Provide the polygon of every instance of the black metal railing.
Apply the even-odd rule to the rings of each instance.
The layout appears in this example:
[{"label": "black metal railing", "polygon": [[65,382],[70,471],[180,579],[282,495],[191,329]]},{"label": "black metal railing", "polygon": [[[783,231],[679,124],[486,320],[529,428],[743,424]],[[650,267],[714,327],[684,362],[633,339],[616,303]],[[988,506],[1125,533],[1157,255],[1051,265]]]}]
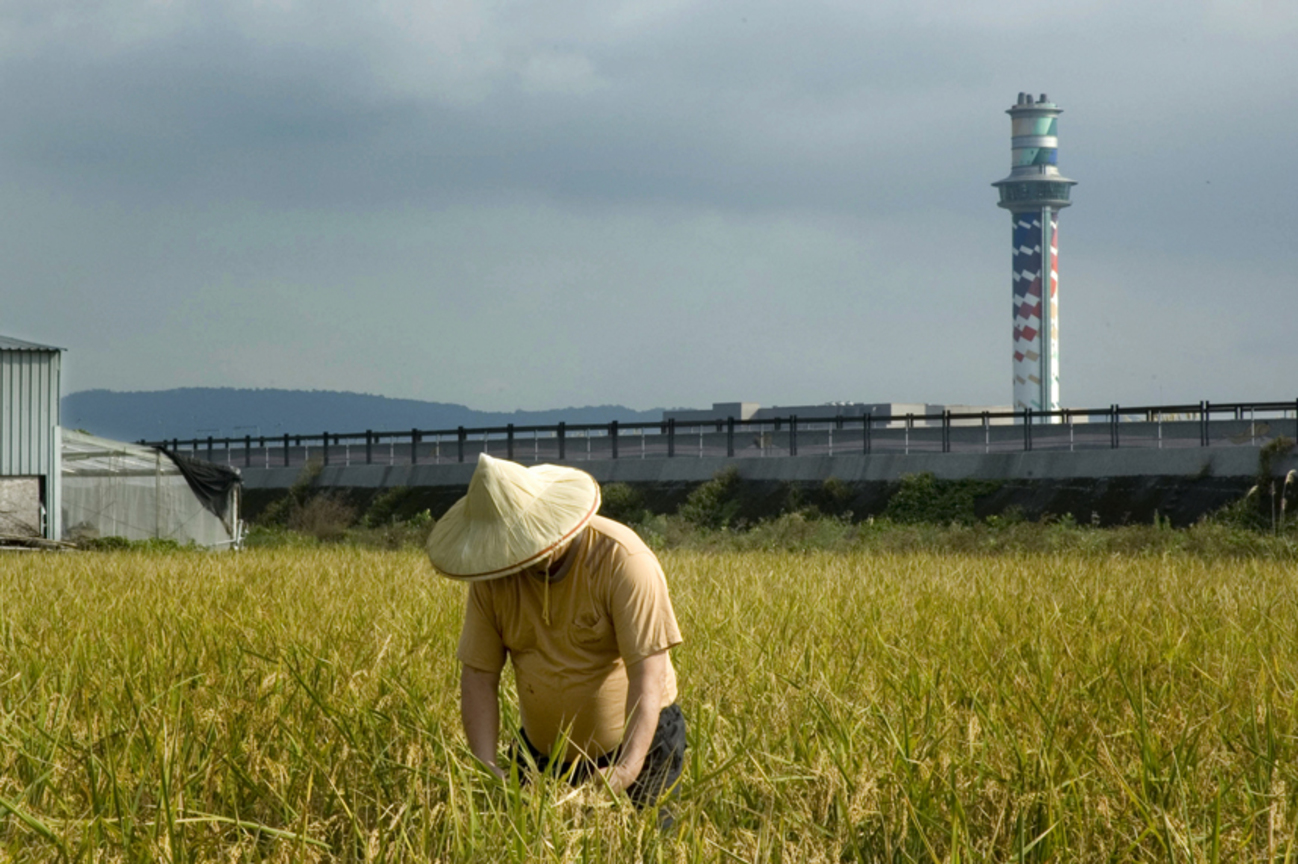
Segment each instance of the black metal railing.
[{"label": "black metal railing", "polygon": [[1053,450],[1259,446],[1281,435],[1298,438],[1298,402],[1204,403],[1192,404],[1010,412],[943,412],[801,418],[797,416],[745,420],[727,418],[700,422],[669,420],[657,423],[559,424],[389,431],[194,438],[139,442],[238,467],[296,467],[317,459],[322,465],[411,465],[463,463],[485,452],[524,462],[576,462],[602,459],[715,457],[750,458],[886,453],[998,453]]}]

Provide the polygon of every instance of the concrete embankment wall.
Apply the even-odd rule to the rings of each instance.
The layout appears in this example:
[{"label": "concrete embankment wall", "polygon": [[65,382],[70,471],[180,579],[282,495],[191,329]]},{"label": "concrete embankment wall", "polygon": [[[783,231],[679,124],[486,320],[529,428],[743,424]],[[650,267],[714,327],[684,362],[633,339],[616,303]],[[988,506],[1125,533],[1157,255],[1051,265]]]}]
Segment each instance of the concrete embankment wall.
[{"label": "concrete embankment wall", "polygon": [[[940,480],[994,480],[996,489],[978,499],[977,510],[981,517],[1017,505],[1029,518],[1070,513],[1081,522],[1096,519],[1102,524],[1150,521],[1155,512],[1177,524],[1187,524],[1245,494],[1257,479],[1259,446],[1228,446],[1068,451],[1060,450],[984,454],[946,453],[848,455],[763,458],[672,458],[569,461],[604,483],[625,483],[637,490],[648,510],[672,513],[694,488],[732,465],[740,477],[744,516],[751,519],[774,515],[796,503],[817,504],[826,501],[825,482],[835,478],[834,510],[850,510],[856,519],[881,513],[902,475],[929,472]],[[361,509],[381,492],[403,486],[411,490],[404,507],[429,508],[436,517],[465,492],[474,467],[470,459],[464,463],[330,466],[322,469],[312,485],[340,493]],[[301,477],[301,468],[244,468],[245,511],[251,519]],[[1274,469],[1281,477],[1298,462],[1291,456],[1278,461]]]}]

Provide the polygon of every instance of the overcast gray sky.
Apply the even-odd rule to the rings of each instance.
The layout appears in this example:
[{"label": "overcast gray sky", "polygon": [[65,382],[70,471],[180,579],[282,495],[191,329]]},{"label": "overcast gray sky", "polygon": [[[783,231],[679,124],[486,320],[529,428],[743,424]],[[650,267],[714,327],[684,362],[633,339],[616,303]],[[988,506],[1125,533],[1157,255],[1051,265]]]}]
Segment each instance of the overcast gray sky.
[{"label": "overcast gray sky", "polygon": [[1067,405],[1298,397],[1298,242],[1298,3],[1288,0],[777,2],[750,0],[513,3],[478,0],[7,0],[0,7],[0,333],[66,347],[64,391],[219,386],[337,389],[454,402],[490,410],[620,402],[636,409],[741,400],[784,405],[840,400],[1007,404],[1011,397],[1010,221],[989,184],[1009,173],[1009,108],[1019,91],[1045,92],[1062,106],[1060,170],[1080,183],[1060,225],[1061,392]]}]

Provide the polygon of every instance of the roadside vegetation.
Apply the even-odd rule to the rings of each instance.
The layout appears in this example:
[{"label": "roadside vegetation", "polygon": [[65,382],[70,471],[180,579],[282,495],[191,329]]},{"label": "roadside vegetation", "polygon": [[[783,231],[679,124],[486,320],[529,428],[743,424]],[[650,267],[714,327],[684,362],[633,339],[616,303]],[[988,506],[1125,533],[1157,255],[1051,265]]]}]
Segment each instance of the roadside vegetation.
[{"label": "roadside vegetation", "polygon": [[[651,513],[635,487],[620,483],[604,484],[602,514],[632,526],[655,550],[739,551],[932,552],[990,555],[1005,553],[1063,553],[1093,555],[1184,554],[1205,557],[1257,557],[1298,561],[1298,484],[1298,478],[1270,479],[1270,461],[1294,446],[1286,438],[1263,454],[1262,474],[1253,489],[1240,500],[1186,528],[1173,528],[1169,520],[1156,516],[1150,523],[1100,527],[1093,513],[1080,518],[1068,513],[1028,520],[1017,508],[981,519],[974,514],[977,499],[996,490],[996,484],[984,481],[944,481],[927,474],[905,476],[895,485],[883,514],[862,521],[844,507],[851,494],[845,485],[832,478],[812,492],[790,489],[777,516],[749,522],[740,518],[742,490],[735,471],[725,471],[695,489],[673,514]],[[430,511],[413,509],[411,490],[399,488],[378,495],[363,512],[336,493],[312,489],[313,475],[307,471],[294,487],[258,517],[246,540],[251,548],[297,547],[334,544],[389,549],[420,548],[434,521]]]}]

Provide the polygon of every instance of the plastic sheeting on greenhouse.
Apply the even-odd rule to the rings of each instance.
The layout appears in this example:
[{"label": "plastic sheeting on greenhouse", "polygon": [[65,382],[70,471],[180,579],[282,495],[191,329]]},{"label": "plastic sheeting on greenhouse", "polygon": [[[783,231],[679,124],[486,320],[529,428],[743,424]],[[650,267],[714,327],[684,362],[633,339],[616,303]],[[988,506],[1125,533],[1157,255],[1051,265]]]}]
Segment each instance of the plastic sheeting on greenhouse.
[{"label": "plastic sheeting on greenhouse", "polygon": [[[96,437],[86,433],[62,430],[62,505],[64,540],[115,536],[132,540],[165,539],[212,548],[236,548],[242,539],[239,512],[240,477],[234,470],[187,458],[184,471],[178,461],[160,449]],[[202,494],[196,494],[196,481]],[[201,476],[191,479],[196,470]]]}]

